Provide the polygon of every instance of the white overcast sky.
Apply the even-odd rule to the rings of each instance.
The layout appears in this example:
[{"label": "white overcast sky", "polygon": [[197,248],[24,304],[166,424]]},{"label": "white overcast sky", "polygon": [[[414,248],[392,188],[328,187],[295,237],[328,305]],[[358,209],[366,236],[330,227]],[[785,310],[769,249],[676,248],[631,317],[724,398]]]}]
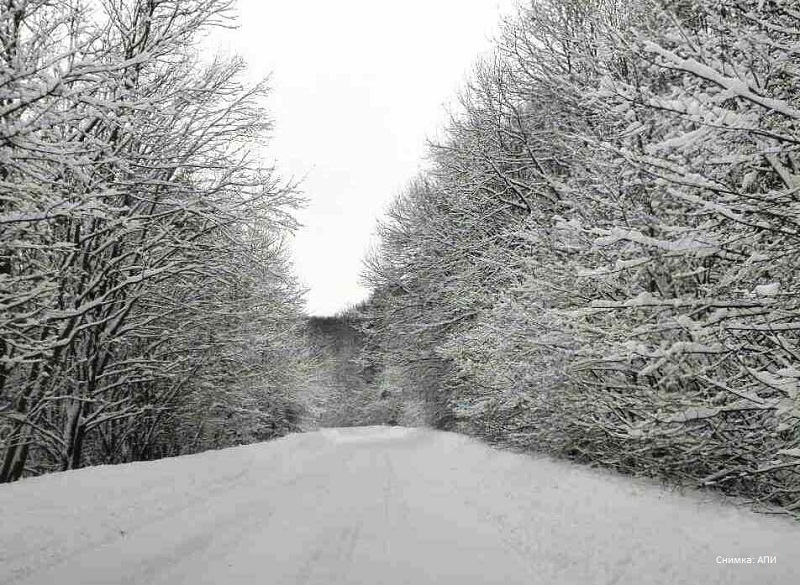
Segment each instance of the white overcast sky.
[{"label": "white overcast sky", "polygon": [[301,282],[308,288],[307,311],[315,315],[330,315],[367,297],[368,291],[359,284],[363,258],[372,243],[376,222],[392,199],[416,173],[423,161],[426,137],[433,137],[444,121],[444,106],[452,100],[478,55],[491,47],[490,38],[498,31],[501,14],[511,14],[514,0],[238,0],[240,26],[225,46],[246,58],[253,78],[271,75],[272,94],[267,105],[275,124],[269,153],[281,175],[304,179],[301,188],[310,203],[298,216],[303,225],[293,240],[294,263]]}]

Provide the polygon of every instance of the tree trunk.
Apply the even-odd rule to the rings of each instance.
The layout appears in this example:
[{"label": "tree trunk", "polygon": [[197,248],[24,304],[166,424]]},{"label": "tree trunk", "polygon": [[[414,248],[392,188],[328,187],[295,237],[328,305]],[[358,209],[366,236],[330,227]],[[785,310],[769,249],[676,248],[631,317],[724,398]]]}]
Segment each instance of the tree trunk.
[{"label": "tree trunk", "polygon": [[80,461],[80,450],[82,442],[83,430],[80,420],[83,412],[83,403],[79,400],[72,400],[67,409],[67,417],[65,433],[65,451],[62,459],[61,466],[62,471],[75,468],[74,461]]}]

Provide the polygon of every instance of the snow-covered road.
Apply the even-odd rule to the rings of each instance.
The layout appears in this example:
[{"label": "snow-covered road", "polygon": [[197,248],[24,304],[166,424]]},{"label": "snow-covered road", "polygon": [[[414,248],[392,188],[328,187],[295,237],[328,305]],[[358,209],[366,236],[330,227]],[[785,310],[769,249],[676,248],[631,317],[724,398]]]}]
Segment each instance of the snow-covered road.
[{"label": "snow-covered road", "polygon": [[[49,585],[350,584],[526,584],[797,584],[800,580],[800,526],[785,519],[759,516],[700,495],[680,496],[644,482],[545,459],[500,452],[455,434],[397,428],[370,427],[313,432],[267,443],[154,462],[77,470],[0,486],[0,583]],[[753,564],[724,564],[719,560],[732,557],[753,558]]]}]

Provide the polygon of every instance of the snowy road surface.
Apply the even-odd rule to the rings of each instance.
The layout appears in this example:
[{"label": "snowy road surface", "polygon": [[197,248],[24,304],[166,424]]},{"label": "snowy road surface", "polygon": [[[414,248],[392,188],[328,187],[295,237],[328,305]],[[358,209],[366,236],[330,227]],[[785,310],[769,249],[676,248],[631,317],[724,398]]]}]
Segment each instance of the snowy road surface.
[{"label": "snowy road surface", "polygon": [[[710,496],[680,496],[644,482],[554,461],[493,450],[473,440],[448,433],[397,428],[373,427],[324,431],[287,437],[273,442],[154,462],[86,469],[36,478],[0,487],[0,584],[87,585],[389,584],[543,584],[800,584],[800,526],[781,518],[760,516],[710,500]],[[733,557],[753,558],[754,565],[720,564],[719,559]],[[760,557],[774,557],[774,564],[757,563]]]}]

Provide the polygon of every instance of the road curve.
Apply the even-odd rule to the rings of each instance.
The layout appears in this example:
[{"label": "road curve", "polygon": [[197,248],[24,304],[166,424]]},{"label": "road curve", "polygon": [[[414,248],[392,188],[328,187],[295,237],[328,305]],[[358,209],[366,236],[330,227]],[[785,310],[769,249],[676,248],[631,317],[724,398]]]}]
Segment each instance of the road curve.
[{"label": "road curve", "polygon": [[[367,427],[352,429],[332,429],[287,437],[273,442],[152,462],[77,470],[0,486],[0,583],[19,585],[103,585],[126,584],[156,585],[451,584],[555,585],[564,584],[797,584],[800,580],[800,526],[782,518],[759,516],[706,495],[678,495],[649,483],[547,459],[498,451],[459,435],[417,429]],[[753,564],[728,563],[724,560],[753,558]]]}]

